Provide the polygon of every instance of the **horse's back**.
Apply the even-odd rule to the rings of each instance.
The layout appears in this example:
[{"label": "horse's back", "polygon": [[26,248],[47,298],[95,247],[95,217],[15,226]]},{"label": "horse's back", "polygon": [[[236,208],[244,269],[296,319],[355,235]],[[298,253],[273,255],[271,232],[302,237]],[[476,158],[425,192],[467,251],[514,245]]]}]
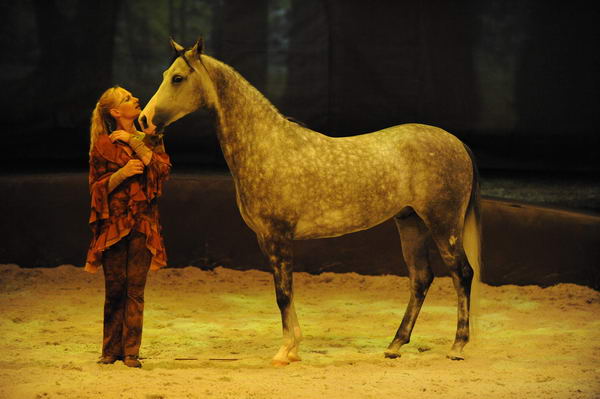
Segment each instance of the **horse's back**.
[{"label": "horse's back", "polygon": [[372,227],[392,217],[408,206],[425,215],[437,206],[448,211],[459,211],[468,197],[472,169],[468,155],[462,143],[455,137],[442,129],[426,125],[409,124],[395,126],[375,132],[356,136],[337,138],[322,136],[313,148],[307,139],[307,149],[293,162],[305,165],[304,172],[292,177],[296,207],[300,208],[296,233],[298,237],[313,238],[339,235]]},{"label": "horse's back", "polygon": [[452,134],[438,127],[421,124],[402,124],[362,135],[332,139],[333,157],[342,154],[341,159],[352,156],[354,161],[352,165],[337,162],[339,168],[343,167],[352,170],[357,170],[372,171],[377,178],[384,174],[400,179],[405,183],[406,178],[416,185],[426,180],[432,183],[438,182],[452,185],[452,181],[458,182],[465,180],[470,182],[472,168],[470,158],[462,142]]}]

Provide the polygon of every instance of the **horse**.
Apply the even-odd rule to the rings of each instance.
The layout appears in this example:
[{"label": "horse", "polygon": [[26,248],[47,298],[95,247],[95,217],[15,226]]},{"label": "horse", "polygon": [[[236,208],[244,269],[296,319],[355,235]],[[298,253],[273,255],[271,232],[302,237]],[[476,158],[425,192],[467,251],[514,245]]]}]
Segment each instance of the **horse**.
[{"label": "horse", "polygon": [[439,128],[421,124],[404,124],[365,134],[348,137],[330,137],[307,128],[286,118],[255,88],[230,66],[203,53],[203,42],[200,38],[192,48],[186,49],[171,39],[174,56],[170,66],[163,74],[162,83],[140,115],[139,121],[146,132],[163,133],[166,126],[201,107],[214,111],[219,142],[234,181],[237,205],[244,221],[256,234],[260,248],[272,267],[277,302],[282,320],[283,342],[272,360],[273,365],[282,366],[300,360],[299,349],[302,335],[294,305],[292,241],[333,237],[367,229],[393,218],[399,232],[402,250],[410,280],[410,299],[398,330],[384,353],[385,358],[401,357],[400,347],[408,343],[416,320],[434,276],[428,258],[428,242],[433,242],[448,269],[458,296],[458,318],[455,340],[447,357],[454,360],[464,360],[463,349],[469,338],[469,322],[471,285],[480,268],[480,214],[478,173],[471,151],[458,138]]}]

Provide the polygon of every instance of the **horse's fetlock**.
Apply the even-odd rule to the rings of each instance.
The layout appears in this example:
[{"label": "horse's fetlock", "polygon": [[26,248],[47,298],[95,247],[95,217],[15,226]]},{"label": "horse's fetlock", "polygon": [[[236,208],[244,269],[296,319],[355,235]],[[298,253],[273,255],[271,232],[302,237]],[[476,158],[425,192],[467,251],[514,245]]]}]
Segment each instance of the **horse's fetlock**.
[{"label": "horse's fetlock", "polygon": [[302,341],[304,337],[303,336],[300,327],[296,326],[293,330],[294,332],[294,336],[297,342],[298,342]]}]

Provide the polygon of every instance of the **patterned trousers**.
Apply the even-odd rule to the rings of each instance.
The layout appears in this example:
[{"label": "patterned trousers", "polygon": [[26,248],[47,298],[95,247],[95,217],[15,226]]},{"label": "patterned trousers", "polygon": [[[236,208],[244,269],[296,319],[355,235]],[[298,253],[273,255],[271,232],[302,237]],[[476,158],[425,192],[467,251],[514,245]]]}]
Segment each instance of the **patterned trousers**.
[{"label": "patterned trousers", "polygon": [[143,319],[144,299],[144,290],[152,256],[150,252],[145,245],[146,236],[137,232],[132,232],[105,251],[103,255],[103,268],[105,279],[105,294],[103,340],[102,355],[119,357],[130,356],[138,356],[141,343]]}]

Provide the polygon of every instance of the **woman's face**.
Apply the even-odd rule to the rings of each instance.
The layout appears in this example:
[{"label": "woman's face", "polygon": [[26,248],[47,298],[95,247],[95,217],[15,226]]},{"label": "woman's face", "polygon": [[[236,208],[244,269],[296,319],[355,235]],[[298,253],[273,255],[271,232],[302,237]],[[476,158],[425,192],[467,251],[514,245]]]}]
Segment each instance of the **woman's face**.
[{"label": "woman's face", "polygon": [[139,104],[139,99],[135,97],[128,91],[124,89],[120,89],[120,99],[117,106],[112,109],[111,113],[116,119],[121,118],[131,120],[135,120],[139,115],[141,111]]}]

